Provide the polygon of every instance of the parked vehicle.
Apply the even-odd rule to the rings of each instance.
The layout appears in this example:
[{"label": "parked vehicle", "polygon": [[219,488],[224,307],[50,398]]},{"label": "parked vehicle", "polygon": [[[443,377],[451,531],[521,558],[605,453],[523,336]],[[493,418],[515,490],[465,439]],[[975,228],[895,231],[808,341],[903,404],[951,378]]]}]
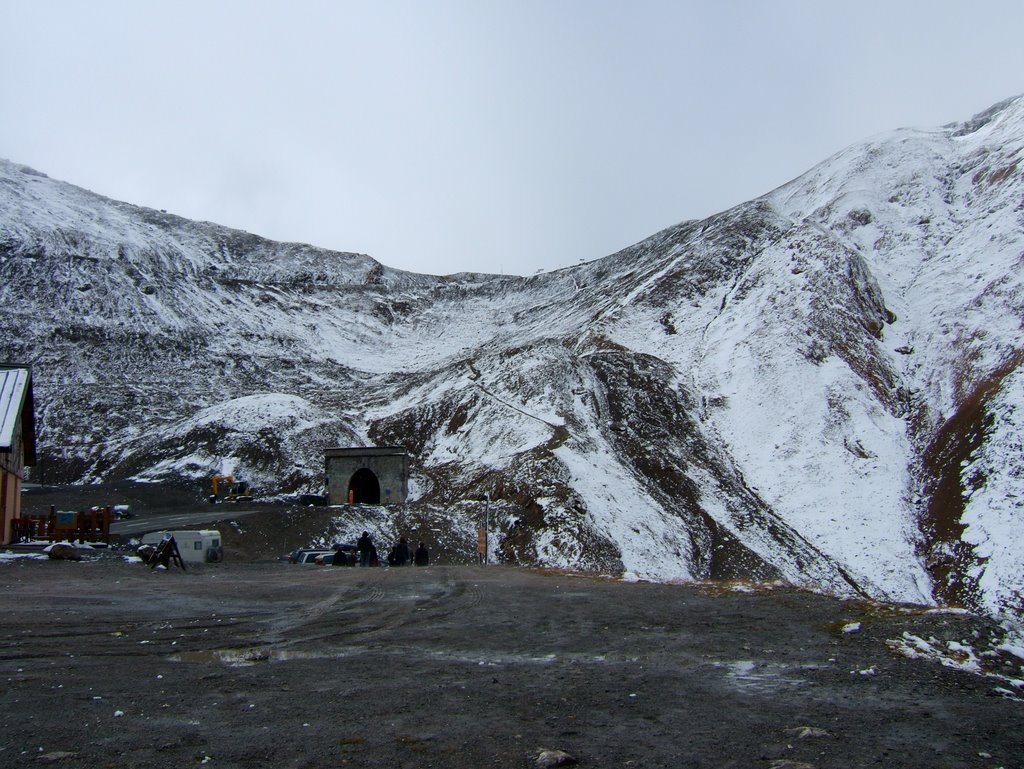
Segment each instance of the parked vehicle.
[{"label": "parked vehicle", "polygon": [[172,537],[174,538],[183,561],[194,563],[215,563],[223,560],[223,551],[221,535],[218,530],[177,530],[153,532],[143,535],[141,541],[143,546],[157,546],[162,540]]},{"label": "parked vehicle", "polygon": [[298,548],[289,555],[289,562],[299,564],[314,564],[318,556],[333,555],[334,550],[322,549]]},{"label": "parked vehicle", "polygon": [[[318,548],[298,548],[290,553],[287,560],[291,563],[325,565],[334,565],[336,553],[339,552],[334,548],[330,549]],[[345,565],[354,566],[358,564],[358,550],[356,546],[351,544],[341,544],[340,551],[346,561]]]}]

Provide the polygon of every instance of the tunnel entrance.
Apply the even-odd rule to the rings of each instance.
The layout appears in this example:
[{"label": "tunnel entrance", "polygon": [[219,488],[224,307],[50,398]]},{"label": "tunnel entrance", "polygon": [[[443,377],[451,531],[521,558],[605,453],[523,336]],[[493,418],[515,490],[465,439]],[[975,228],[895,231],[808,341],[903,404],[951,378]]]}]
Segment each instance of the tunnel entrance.
[{"label": "tunnel entrance", "polygon": [[409,493],[409,456],[405,447],[338,447],[325,449],[325,485],[329,504],[361,503],[378,505],[401,504],[407,501]]},{"label": "tunnel entrance", "polygon": [[376,475],[370,470],[366,468],[361,468],[353,474],[349,483],[348,500],[350,504],[370,504],[379,505],[381,500],[380,485]]}]

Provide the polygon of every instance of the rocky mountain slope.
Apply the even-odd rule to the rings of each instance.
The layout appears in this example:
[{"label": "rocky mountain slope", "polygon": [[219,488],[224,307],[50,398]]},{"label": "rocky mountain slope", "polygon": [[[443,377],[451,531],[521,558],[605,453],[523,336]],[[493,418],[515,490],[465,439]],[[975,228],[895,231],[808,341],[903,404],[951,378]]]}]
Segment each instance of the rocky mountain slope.
[{"label": "rocky mountain slope", "polygon": [[1021,614],[1024,585],[1022,320],[1024,98],[1003,103],[963,124],[887,134],[847,149],[775,192],[705,220],[680,223],[605,259],[529,278],[473,274],[435,277],[390,270],[366,256],[267,241],[249,234],[112,201],[14,164],[0,161],[0,288],[4,305],[0,358],[33,364],[43,467],[49,480],[199,479],[221,470],[238,471],[269,491],[318,491],[322,486],[322,449],[335,445],[405,445],[415,458],[415,504],[461,518],[480,513],[479,495],[490,494],[500,533],[496,547],[507,560],[597,569],[657,580],[727,577],[782,578],[821,589],[902,600],[959,602],[990,613]]}]

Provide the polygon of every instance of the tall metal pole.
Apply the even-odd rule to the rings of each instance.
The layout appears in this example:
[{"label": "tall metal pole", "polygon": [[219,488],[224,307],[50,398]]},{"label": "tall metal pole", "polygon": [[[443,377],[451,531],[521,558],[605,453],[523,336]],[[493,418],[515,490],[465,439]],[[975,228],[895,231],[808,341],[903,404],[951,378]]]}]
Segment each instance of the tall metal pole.
[{"label": "tall metal pole", "polygon": [[484,494],[485,502],[485,537],[484,560],[484,565],[489,565],[489,504],[490,498],[489,493]]}]

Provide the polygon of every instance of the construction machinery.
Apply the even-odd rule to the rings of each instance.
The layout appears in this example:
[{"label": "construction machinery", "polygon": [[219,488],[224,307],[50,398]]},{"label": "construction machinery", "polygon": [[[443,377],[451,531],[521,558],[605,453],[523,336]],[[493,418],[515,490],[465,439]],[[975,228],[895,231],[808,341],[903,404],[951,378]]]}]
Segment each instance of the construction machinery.
[{"label": "construction machinery", "polygon": [[214,475],[211,480],[212,484],[212,494],[208,497],[210,503],[227,502],[251,502],[253,498],[252,490],[250,484],[246,481],[238,479],[230,475]]}]

